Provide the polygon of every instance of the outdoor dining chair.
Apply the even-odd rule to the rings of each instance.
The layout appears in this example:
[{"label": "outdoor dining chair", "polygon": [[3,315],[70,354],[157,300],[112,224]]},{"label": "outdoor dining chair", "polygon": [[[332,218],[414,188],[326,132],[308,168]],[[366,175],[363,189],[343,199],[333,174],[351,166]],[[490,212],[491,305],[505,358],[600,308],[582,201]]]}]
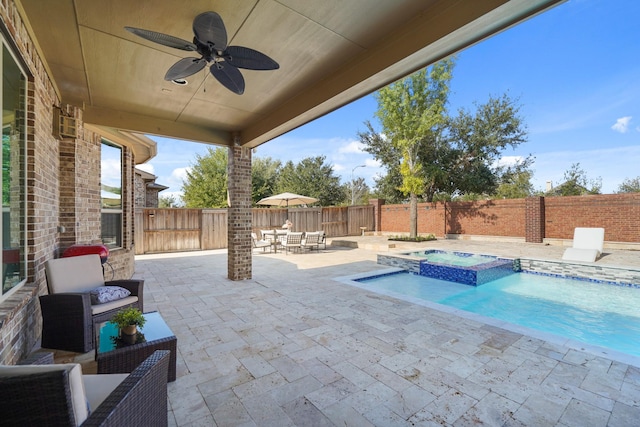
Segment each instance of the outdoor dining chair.
[{"label": "outdoor dining chair", "polygon": [[320,233],[318,232],[306,232],[303,240],[302,241],[301,246],[304,250],[305,249],[313,250],[315,248],[318,252],[319,250],[319,245]]},{"label": "outdoor dining chair", "polygon": [[285,238],[281,245],[285,250],[285,255],[290,251],[301,250],[303,232],[290,232],[285,235]]}]

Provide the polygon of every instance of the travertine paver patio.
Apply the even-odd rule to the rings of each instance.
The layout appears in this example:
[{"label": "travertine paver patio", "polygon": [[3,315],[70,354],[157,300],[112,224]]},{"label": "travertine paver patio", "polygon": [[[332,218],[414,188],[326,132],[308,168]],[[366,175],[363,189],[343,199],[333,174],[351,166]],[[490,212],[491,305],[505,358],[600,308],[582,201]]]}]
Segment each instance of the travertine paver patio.
[{"label": "travertine paver patio", "polygon": [[[640,421],[640,368],[446,313],[337,283],[332,278],[384,268],[376,264],[376,251],[328,247],[325,252],[300,254],[263,254],[255,251],[252,280],[233,282],[227,279],[227,252],[218,251],[138,256],[135,276],[145,277],[145,310],[159,310],[178,337],[178,380],[169,384],[170,425],[243,426],[442,426],[495,425],[518,426],[634,426]],[[526,250],[527,245],[484,243],[487,252]],[[562,254],[562,248],[529,245],[532,250],[556,259]],[[607,257],[607,263],[638,259],[634,252],[620,252]],[[432,242],[430,247],[465,248],[465,242]]]}]

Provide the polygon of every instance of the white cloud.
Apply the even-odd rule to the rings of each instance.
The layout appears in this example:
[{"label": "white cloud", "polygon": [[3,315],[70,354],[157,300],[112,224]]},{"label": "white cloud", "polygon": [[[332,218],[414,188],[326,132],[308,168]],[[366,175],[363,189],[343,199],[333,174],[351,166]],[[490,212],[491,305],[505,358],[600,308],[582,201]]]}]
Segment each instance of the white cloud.
[{"label": "white cloud", "polygon": [[373,168],[377,168],[381,167],[381,162],[372,158],[367,158],[364,163],[366,166],[367,167]]},{"label": "white cloud", "polygon": [[181,182],[187,179],[187,173],[191,171],[191,167],[183,167],[181,168],[177,168],[172,171],[170,178],[172,180],[177,180]]},{"label": "white cloud", "polygon": [[364,144],[363,144],[359,141],[355,140],[351,140],[347,144],[340,147],[339,146],[338,152],[341,153],[347,154],[349,153],[353,153],[360,154],[364,152],[363,147],[364,149]]},{"label": "white cloud", "polygon": [[628,131],[630,122],[632,118],[631,116],[627,116],[617,119],[616,123],[610,128],[614,130],[615,131],[621,133],[625,133]]},{"label": "white cloud", "polygon": [[525,159],[521,156],[504,156],[502,157],[496,161],[496,166],[500,167],[507,166],[514,166],[519,164]]},{"label": "white cloud", "polygon": [[136,168],[140,170],[144,171],[151,174],[154,174],[154,168],[153,164],[149,163],[142,163],[144,164],[137,165]]}]

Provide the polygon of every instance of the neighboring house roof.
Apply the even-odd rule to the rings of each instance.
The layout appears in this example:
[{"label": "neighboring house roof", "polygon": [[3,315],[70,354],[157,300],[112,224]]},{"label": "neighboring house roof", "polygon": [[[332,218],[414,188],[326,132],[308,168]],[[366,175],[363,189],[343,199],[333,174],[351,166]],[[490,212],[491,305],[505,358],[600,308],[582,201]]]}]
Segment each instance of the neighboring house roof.
[{"label": "neighboring house roof", "polygon": [[156,183],[157,176],[145,171],[135,167],[135,173],[141,176],[141,178],[145,181],[145,185],[147,189],[153,189],[159,191],[165,190],[170,187]]}]

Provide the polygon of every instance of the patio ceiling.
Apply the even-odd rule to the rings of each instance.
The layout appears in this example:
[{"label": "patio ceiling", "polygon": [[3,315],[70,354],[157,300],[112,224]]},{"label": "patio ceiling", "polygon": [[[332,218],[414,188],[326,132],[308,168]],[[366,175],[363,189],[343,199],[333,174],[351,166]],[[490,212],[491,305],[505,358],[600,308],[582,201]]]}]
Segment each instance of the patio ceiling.
[{"label": "patio ceiling", "polygon": [[[85,123],[120,134],[138,133],[163,136],[225,146],[231,144],[233,134],[240,135],[242,145],[253,148],[378,89],[383,86],[565,0],[340,0],[307,1],[299,0],[190,0],[182,3],[171,0],[55,0],[16,0],[63,103],[83,107]],[[125,31],[124,26],[137,27],[176,36],[191,41],[193,37],[192,24],[195,16],[206,11],[215,11],[224,19],[230,45],[243,45],[263,52],[279,62],[280,69],[273,71],[242,70],[246,83],[245,93],[240,96],[225,89],[205,70],[187,78],[189,85],[179,86],[163,79],[166,70],[179,59],[197,55],[155,44]]]}]

